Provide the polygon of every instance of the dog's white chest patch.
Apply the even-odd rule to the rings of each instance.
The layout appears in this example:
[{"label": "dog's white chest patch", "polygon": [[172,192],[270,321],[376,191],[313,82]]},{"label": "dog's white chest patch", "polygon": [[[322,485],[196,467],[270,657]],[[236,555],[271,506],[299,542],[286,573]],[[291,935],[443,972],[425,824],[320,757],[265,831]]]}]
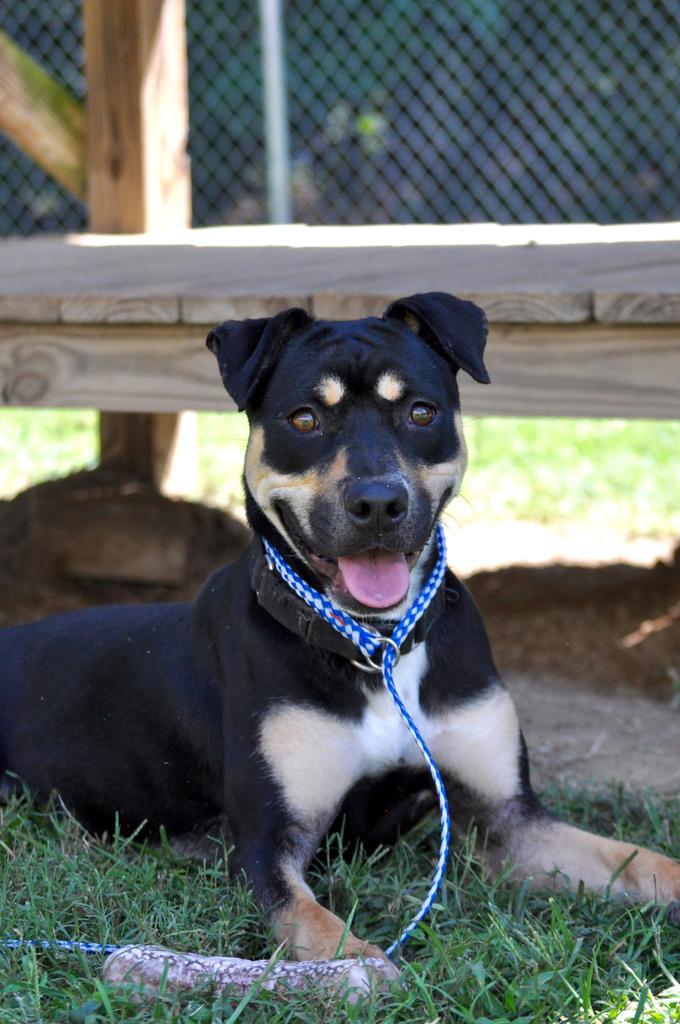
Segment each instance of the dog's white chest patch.
[{"label": "dog's white chest patch", "polygon": [[[294,704],[274,705],[261,724],[260,749],[290,808],[304,820],[330,820],[347,792],[362,777],[379,775],[398,766],[421,766],[425,762],[383,683],[368,695],[367,704],[360,722],[334,716],[316,708]],[[424,644],[402,657],[395,670],[394,676],[399,695],[427,743],[433,729],[420,708],[419,689],[428,662]]]},{"label": "dog's white chest patch", "polygon": [[[362,763],[364,774],[373,775],[400,765],[418,766],[424,762],[421,754],[384,683],[368,695],[368,703],[356,735],[357,759]],[[420,686],[427,668],[427,653],[425,644],[421,644],[400,659],[394,671],[394,680],[397,692],[427,744],[428,720],[421,708],[419,698]]]}]

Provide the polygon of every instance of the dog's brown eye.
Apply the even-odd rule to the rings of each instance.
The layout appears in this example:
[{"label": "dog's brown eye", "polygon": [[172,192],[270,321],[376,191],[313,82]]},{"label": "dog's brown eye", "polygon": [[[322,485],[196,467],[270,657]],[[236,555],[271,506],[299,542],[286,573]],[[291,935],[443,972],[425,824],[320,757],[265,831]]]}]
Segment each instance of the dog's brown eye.
[{"label": "dog's brown eye", "polygon": [[425,403],[417,403],[412,406],[410,413],[410,421],[417,426],[429,426],[433,421],[437,411],[431,406]]},{"label": "dog's brown eye", "polygon": [[316,429],[319,426],[317,418],[312,409],[308,408],[301,408],[292,413],[288,418],[289,422],[297,432],[308,433]]}]

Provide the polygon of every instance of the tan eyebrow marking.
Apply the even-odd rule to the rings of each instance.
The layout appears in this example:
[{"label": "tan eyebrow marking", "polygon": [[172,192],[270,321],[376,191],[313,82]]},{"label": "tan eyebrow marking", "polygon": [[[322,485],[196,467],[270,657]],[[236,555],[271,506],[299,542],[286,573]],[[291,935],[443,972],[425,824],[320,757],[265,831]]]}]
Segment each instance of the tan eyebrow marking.
[{"label": "tan eyebrow marking", "polygon": [[384,371],[378,379],[376,386],[376,390],[379,396],[388,401],[394,402],[399,400],[403,395],[405,388],[403,381],[395,375],[388,371]]},{"label": "tan eyebrow marking", "polygon": [[345,395],[345,387],[342,381],[337,377],[332,375],[322,378],[316,389],[321,401],[325,406],[330,407],[337,405]]},{"label": "tan eyebrow marking", "polygon": [[409,312],[406,312],[403,317],[404,322],[409,329],[414,333],[418,335],[420,334],[421,324],[418,318],[413,314]]}]

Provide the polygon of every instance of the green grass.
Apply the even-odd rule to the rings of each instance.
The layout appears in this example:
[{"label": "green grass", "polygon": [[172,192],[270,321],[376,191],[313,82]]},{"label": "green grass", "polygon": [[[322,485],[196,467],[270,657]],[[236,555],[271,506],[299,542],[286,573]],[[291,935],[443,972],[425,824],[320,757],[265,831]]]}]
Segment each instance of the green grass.
[{"label": "green grass", "polygon": [[30,485],[45,479],[57,478],[77,469],[95,467],[98,453],[96,433],[97,413],[88,410],[1,409],[0,414],[0,497],[9,497]]},{"label": "green grass", "polygon": [[[667,923],[662,908],[626,906],[580,893],[551,895],[501,881],[483,882],[469,839],[458,843],[441,898],[427,928],[406,945],[405,986],[354,1008],[314,992],[286,997],[261,992],[239,1013],[236,998],[166,994],[142,1005],[100,982],[101,957],[30,950],[0,953],[0,1023],[48,1021],[79,1022],[146,1021],[249,1022],[337,1022],[350,1020],[413,1024],[429,1022],[509,1022],[606,1021],[677,1022],[680,1018],[680,994],[662,994],[672,986],[680,955],[680,930]],[[221,863],[199,866],[178,859],[167,849],[147,850],[117,836],[110,842],[96,841],[68,817],[41,811],[22,800],[13,800],[0,813],[0,919],[4,936],[76,938],[113,942],[161,943],[180,949],[261,959],[275,947],[245,886],[226,883]],[[329,841],[325,863],[310,879],[318,897],[343,917],[356,905],[355,931],[385,947],[423,898],[436,856],[438,828],[431,818],[390,852],[341,860],[334,840]],[[680,840],[680,802],[631,796],[618,789],[599,795],[551,791],[549,804],[576,823],[672,852]]]},{"label": "green grass", "polygon": [[680,422],[661,422],[610,420],[485,419],[465,421],[466,433],[470,450],[470,464],[462,491],[485,522],[506,519],[607,524],[630,536],[680,534],[680,475],[677,470],[680,447]]},{"label": "green grass", "polygon": [[[467,419],[465,425],[471,459],[462,494],[451,510],[457,519],[490,522],[519,519],[550,523],[594,524],[608,526],[628,536],[677,535],[680,531],[680,473],[676,472],[680,445],[680,422],[493,418]],[[92,411],[7,409],[0,411],[0,439],[3,457],[0,461],[0,497],[12,495],[32,483],[97,463],[96,416]],[[240,475],[247,432],[246,416],[230,413],[200,413],[199,418],[199,486],[191,497],[232,509],[241,503]]]}]

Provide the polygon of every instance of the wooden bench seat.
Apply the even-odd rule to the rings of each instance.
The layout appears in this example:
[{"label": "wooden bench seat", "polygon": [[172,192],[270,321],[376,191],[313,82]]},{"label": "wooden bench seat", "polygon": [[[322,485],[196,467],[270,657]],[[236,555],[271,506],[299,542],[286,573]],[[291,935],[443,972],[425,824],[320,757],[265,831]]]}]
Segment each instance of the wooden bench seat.
[{"label": "wooden bench seat", "polygon": [[269,315],[288,305],[301,305],[317,316],[340,319],[380,313],[392,298],[423,290],[446,290],[473,299],[486,308],[492,324],[487,360],[494,385],[488,389],[463,381],[464,408],[474,414],[680,418],[680,223],[651,225],[592,226],[404,225],[348,227],[265,226],[199,229],[167,235],[90,235],[3,240],[0,244],[0,401],[6,405],[90,407],[102,410],[165,412],[231,407],[203,341],[208,327],[222,319]]}]

